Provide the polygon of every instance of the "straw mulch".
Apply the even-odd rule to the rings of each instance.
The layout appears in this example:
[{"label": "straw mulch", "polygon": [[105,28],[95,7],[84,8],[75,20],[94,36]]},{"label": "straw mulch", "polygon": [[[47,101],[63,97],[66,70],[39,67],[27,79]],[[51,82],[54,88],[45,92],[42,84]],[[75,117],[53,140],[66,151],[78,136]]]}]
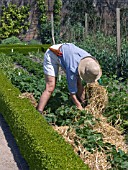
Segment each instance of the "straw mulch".
[{"label": "straw mulch", "polygon": [[[123,133],[121,131],[115,128],[108,123],[107,122],[107,118],[105,118],[102,114],[104,111],[108,103],[108,96],[107,91],[102,85],[101,87],[98,83],[94,83],[92,84],[88,84],[85,88],[87,104],[88,103],[85,109],[88,112],[93,114],[93,115],[96,119],[100,119],[100,121],[97,121],[95,125],[93,125],[92,129],[103,134],[103,139],[104,143],[108,142],[109,143],[115,145],[117,150],[120,148],[122,150],[126,153],[128,153],[128,148],[124,140],[124,136],[120,135]],[[65,140],[73,146],[74,150],[81,158],[86,164],[88,164],[91,170],[106,170],[111,168],[111,165],[107,161],[107,157],[103,148],[101,148],[102,151],[95,150],[93,153],[93,154],[89,152],[82,146],[81,141],[81,140],[83,140],[78,137],[73,129],[67,126],[60,127],[56,126],[52,127],[60,134],[64,137]],[[78,145],[76,147],[75,142],[77,140]]]},{"label": "straw mulch", "polygon": [[114,127],[108,123],[107,122],[107,118],[102,115],[108,103],[108,97],[106,89],[102,86],[101,86],[97,83],[93,84],[91,84],[87,85],[86,89],[86,94],[89,94],[89,103],[85,108],[87,111],[92,113],[95,117],[96,118],[98,118],[102,121],[98,121],[94,127],[94,130],[98,130],[97,131],[102,133],[104,137],[104,142],[108,142],[116,146],[117,149],[119,149],[119,148],[126,152],[128,151],[127,148],[127,146],[124,141],[124,137],[120,134],[122,134],[122,132]]},{"label": "straw mulch", "polygon": [[[93,114],[95,120],[98,119],[101,121],[96,121],[96,125],[93,125],[92,129],[103,134],[103,139],[104,143],[108,142],[109,143],[115,145],[117,150],[120,148],[122,150],[126,153],[128,153],[128,148],[124,140],[124,136],[123,136],[121,131],[112,126],[111,124],[107,123],[107,118],[102,115],[108,103],[108,97],[107,90],[102,86],[101,86],[97,83],[91,83],[93,84],[89,84],[85,87],[85,91],[86,97],[85,95],[87,106],[85,106],[85,110],[89,113]],[[106,170],[111,168],[111,165],[107,161],[107,157],[103,148],[102,147],[100,153],[97,148],[93,153],[89,152],[82,146],[81,141],[82,139],[78,136],[76,135],[75,131],[72,127],[66,126],[57,127],[56,125],[52,127],[61,135],[62,135],[65,140],[70,144],[71,144],[73,148],[75,153],[79,155],[84,162],[89,166],[91,170]],[[25,96],[30,99],[30,100],[35,107],[36,107],[37,103],[36,102],[32,96],[32,94],[25,93],[19,97],[25,97]],[[75,141],[77,141],[77,145],[76,146]]]},{"label": "straw mulch", "polygon": [[19,98],[23,99],[24,98],[30,99],[29,100],[34,107],[38,106],[37,105],[36,99],[34,98],[33,94],[28,92],[25,92],[21,94],[20,93]]}]

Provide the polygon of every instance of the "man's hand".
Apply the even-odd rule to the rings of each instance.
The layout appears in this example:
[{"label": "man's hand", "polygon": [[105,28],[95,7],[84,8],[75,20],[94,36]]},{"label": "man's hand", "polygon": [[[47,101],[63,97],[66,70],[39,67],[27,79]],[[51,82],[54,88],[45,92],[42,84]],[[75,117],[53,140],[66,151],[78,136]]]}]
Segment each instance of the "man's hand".
[{"label": "man's hand", "polygon": [[71,97],[74,103],[79,110],[84,110],[84,109],[81,105],[81,104],[77,98],[75,94],[70,94]]},{"label": "man's hand", "polygon": [[83,110],[85,109],[81,106],[77,106],[78,109],[82,111]]}]

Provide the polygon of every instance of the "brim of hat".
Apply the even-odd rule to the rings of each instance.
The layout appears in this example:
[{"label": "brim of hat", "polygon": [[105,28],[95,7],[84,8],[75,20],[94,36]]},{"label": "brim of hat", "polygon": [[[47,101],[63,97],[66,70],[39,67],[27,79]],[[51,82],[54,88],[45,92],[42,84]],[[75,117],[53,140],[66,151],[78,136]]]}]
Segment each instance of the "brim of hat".
[{"label": "brim of hat", "polygon": [[87,83],[92,83],[98,81],[102,75],[102,70],[99,63],[96,59],[90,58],[93,59],[96,63],[97,64],[99,65],[99,73],[95,78],[90,76],[88,77],[84,75],[81,74],[80,67],[82,66],[82,62],[80,62],[78,67],[78,71],[80,78],[86,82]]},{"label": "brim of hat", "polygon": [[96,82],[101,78],[102,74],[101,68],[100,71],[97,77],[95,78],[89,78],[91,79],[80,76],[82,80],[83,80],[87,83],[92,83]]}]

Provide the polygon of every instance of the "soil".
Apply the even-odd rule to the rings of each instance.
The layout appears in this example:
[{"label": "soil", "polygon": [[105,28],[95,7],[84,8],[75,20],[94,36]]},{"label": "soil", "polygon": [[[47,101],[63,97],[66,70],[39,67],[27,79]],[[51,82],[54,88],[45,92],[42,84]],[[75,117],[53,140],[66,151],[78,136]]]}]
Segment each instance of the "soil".
[{"label": "soil", "polygon": [[5,121],[1,113],[0,115],[0,170],[29,170],[29,168],[26,162],[22,156],[21,155],[19,149],[13,136],[9,128],[9,127]]}]

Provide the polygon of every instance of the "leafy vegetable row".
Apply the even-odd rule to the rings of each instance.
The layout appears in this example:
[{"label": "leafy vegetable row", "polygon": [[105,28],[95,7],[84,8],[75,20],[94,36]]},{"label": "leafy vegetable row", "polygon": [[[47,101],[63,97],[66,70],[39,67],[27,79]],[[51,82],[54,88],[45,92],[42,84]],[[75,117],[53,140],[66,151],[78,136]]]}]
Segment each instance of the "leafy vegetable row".
[{"label": "leafy vegetable row", "polygon": [[[68,95],[68,89],[67,91],[66,81],[65,77],[62,77],[61,81],[58,82],[54,93],[46,108],[46,120],[50,123],[55,124],[59,126],[66,125],[71,126],[75,129],[77,133],[81,138],[86,139],[83,142],[83,146],[89,151],[91,152],[97,148],[101,147],[105,148],[109,146],[109,150],[106,150],[106,154],[108,154],[108,161],[110,161],[113,167],[114,170],[114,168],[118,168],[120,169],[126,167],[126,161],[128,157],[127,156],[122,150],[116,151],[115,146],[110,145],[112,144],[103,143],[102,134],[96,132],[90,128],[86,122],[89,120],[92,125],[96,122],[94,121],[93,120],[92,115],[87,115],[83,117],[82,112],[80,113],[75,109],[77,108],[73,107]],[[108,76],[103,76],[102,80],[104,85],[108,85],[109,96],[110,102],[108,107],[105,113],[104,114],[110,119],[108,120],[113,122],[113,125],[118,119],[119,114],[120,116],[120,123],[125,130],[128,126],[127,127],[128,118],[126,112],[127,114],[127,107],[126,103],[128,100],[128,98],[126,94],[126,84],[124,83],[119,83],[119,80],[116,79],[116,77],[110,78],[106,77]],[[36,76],[36,73],[35,75],[31,75],[26,71],[21,71],[21,69],[17,69],[13,70],[11,64],[9,76],[10,74],[11,76],[11,80],[22,92],[26,91],[31,92],[33,92],[37,100],[38,100],[41,93],[44,88],[45,84],[44,82],[44,78]],[[82,129],[78,126],[85,122],[85,128]],[[77,116],[81,117],[77,123],[74,121]],[[28,65],[25,70],[29,70],[29,66],[31,69],[31,64],[30,66]],[[7,64],[3,64],[2,67],[5,65]],[[11,58],[10,61],[12,61]]]}]

